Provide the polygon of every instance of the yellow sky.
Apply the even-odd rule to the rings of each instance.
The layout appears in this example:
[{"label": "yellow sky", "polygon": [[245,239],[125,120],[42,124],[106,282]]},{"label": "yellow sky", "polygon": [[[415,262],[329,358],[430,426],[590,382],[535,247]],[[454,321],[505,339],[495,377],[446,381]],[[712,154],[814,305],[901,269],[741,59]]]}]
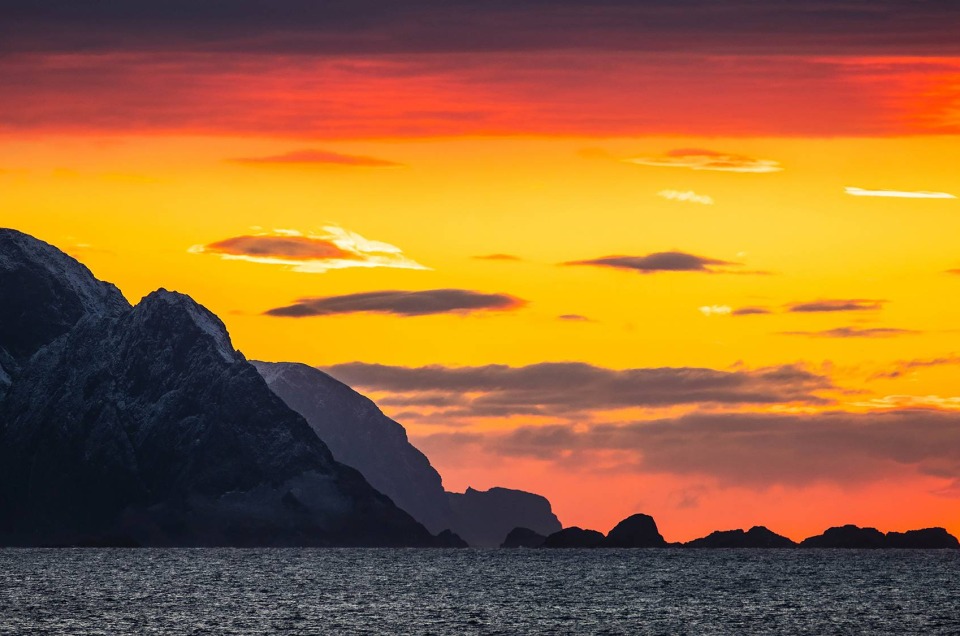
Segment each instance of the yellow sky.
[{"label": "yellow sky", "polygon": [[[945,272],[960,267],[960,200],[854,197],[844,187],[960,193],[960,144],[950,137],[796,139],[650,138],[630,139],[500,138],[309,144],[278,140],[195,137],[17,137],[4,138],[0,182],[1,224],[23,230],[69,251],[134,302],[159,286],[188,293],[223,318],[237,347],[252,359],[300,361],[321,366],[353,361],[394,365],[523,365],[549,361],[579,361],[610,368],[670,367],[751,368],[797,363],[830,377],[839,387],[829,408],[860,411],[924,399],[930,407],[956,397],[955,365],[920,366],[892,379],[876,379],[900,361],[941,358],[960,351],[960,277]],[[746,508],[742,488],[686,476],[609,472],[602,460],[570,475],[561,463],[452,450],[430,434],[470,429],[399,417],[444,476],[448,488],[505,485],[544,492],[565,522],[601,527],[642,508],[658,515],[671,538],[690,538],[728,521],[731,527],[770,519],[798,538],[850,510],[856,521],[902,527],[939,523],[958,528],[943,478],[891,469],[887,482],[844,488],[826,483],[753,490]],[[222,259],[216,253],[190,253],[190,248],[277,229],[317,232],[332,224],[394,246],[429,270],[353,268],[308,275],[283,266]],[[357,313],[304,319],[262,315],[299,299],[388,290],[447,289],[515,295],[529,303],[518,310],[410,317]],[[638,256],[673,250],[744,265],[718,268],[740,273],[638,272],[559,263],[616,255]],[[778,162],[783,171],[760,174],[625,164],[623,157],[661,157],[671,150],[694,148]],[[395,168],[233,163],[232,158],[269,156],[313,148],[398,162]],[[884,301],[876,311],[788,313],[790,303],[833,299]],[[629,421],[711,407],[697,404],[594,414],[596,421]],[[830,338],[783,334],[838,329],[906,329],[917,332],[882,338]],[[547,423],[550,419],[517,417],[473,421],[476,432]],[[704,307],[767,307],[769,316],[703,315]],[[902,497],[899,516],[886,514],[886,494],[915,492],[915,512]],[[665,198],[663,191],[690,192],[711,198],[712,205]],[[477,260],[475,255],[514,254],[522,261]],[[586,316],[588,321],[558,320],[565,313]],[[405,408],[386,406],[387,414],[402,414]]]},{"label": "yellow sky", "polygon": [[[320,365],[361,359],[393,364],[521,364],[547,360],[581,360],[612,367],[683,365],[725,367],[740,360],[753,367],[801,360],[846,365],[939,355],[960,348],[958,278],[943,272],[960,266],[960,201],[851,197],[843,187],[960,192],[960,147],[951,138],[851,139],[702,139],[578,140],[492,139],[324,145],[332,150],[385,158],[404,165],[396,168],[233,164],[225,159],[290,151],[289,142],[179,138],[5,140],[6,172],[2,174],[4,224],[28,231],[76,254],[100,276],[116,283],[132,301],[162,285],[190,293],[224,318],[239,348],[256,358],[302,360]],[[354,269],[315,274],[188,253],[190,247],[250,233],[252,227],[316,231],[330,223],[394,245],[432,271]],[[530,302],[522,311],[399,319],[374,314],[284,320],[259,314],[303,296],[324,296],[388,289],[418,289],[455,288],[512,294]],[[639,273],[606,268],[558,266],[562,262],[616,254],[637,255],[672,250],[745,264],[741,269],[771,274]],[[631,165],[617,159],[695,147],[780,161],[783,172],[749,174]],[[766,306],[776,310],[788,303],[832,298],[888,300],[881,311],[801,315],[703,316],[699,306]],[[924,333],[887,338],[815,338],[781,334],[786,331],[816,331],[848,326],[911,329]],[[934,369],[901,390],[933,394],[947,390]],[[667,189],[711,196],[714,205],[669,200],[657,194]],[[517,254],[524,262],[484,261],[471,257],[494,253]],[[582,314],[593,322],[559,321],[561,314]]]}]

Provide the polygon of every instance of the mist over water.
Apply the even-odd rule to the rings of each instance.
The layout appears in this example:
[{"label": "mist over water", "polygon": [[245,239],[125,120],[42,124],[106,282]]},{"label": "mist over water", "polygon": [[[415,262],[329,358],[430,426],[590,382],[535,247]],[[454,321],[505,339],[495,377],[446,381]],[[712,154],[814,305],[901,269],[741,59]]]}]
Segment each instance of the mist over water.
[{"label": "mist over water", "polygon": [[764,633],[779,634],[960,634],[960,551],[756,550],[556,550],[274,549],[0,549],[0,634],[284,633],[511,634],[523,633],[688,634]]}]

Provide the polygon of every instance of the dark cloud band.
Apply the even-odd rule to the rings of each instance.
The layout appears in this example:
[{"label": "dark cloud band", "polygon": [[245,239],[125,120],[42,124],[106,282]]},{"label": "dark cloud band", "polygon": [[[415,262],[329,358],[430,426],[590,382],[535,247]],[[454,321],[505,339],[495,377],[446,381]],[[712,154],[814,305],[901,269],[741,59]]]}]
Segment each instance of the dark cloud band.
[{"label": "dark cloud band", "polygon": [[378,313],[405,316],[421,316],[435,314],[464,314],[482,311],[505,311],[518,309],[525,304],[523,300],[509,295],[456,289],[438,289],[422,291],[382,291],[316,298],[303,298],[290,305],[267,310],[266,315],[282,317],[301,317],[324,316],[353,313]]},{"label": "dark cloud band", "polygon": [[734,404],[827,403],[817,392],[833,388],[829,379],[796,366],[785,366],[743,371],[723,371],[701,368],[647,368],[616,370],[577,362],[542,363],[519,367],[492,365],[473,367],[400,367],[356,362],[328,367],[324,370],[347,384],[369,390],[403,394],[475,394],[467,406],[449,415],[460,417],[521,414],[557,414],[636,407],[705,403]]},{"label": "dark cloud band", "polygon": [[642,256],[625,256],[619,255],[567,262],[562,264],[569,266],[591,266],[630,270],[646,274],[661,272],[687,272],[716,273],[724,271],[723,267],[738,266],[739,264],[717,259],[704,257],[677,251],[654,253]]}]

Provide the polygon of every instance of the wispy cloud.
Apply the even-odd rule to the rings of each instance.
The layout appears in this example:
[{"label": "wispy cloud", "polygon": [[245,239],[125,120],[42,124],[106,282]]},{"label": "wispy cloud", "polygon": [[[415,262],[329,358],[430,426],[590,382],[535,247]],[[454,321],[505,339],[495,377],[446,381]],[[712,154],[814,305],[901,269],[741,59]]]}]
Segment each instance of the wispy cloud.
[{"label": "wispy cloud", "polygon": [[915,335],[922,332],[916,330],[893,328],[870,328],[842,327],[820,331],[794,331],[780,332],[784,335],[803,336],[825,338],[890,338],[909,335]]},{"label": "wispy cloud", "polygon": [[713,205],[714,201],[711,196],[698,194],[693,191],[667,190],[659,191],[657,195],[668,200],[695,203],[706,205]]},{"label": "wispy cloud", "polygon": [[404,316],[421,316],[435,314],[466,314],[481,311],[504,311],[517,309],[525,305],[527,301],[505,294],[495,294],[456,289],[439,289],[420,291],[379,291],[318,298],[301,298],[291,305],[267,310],[265,315],[296,318],[354,313],[377,313]]},{"label": "wispy cloud", "polygon": [[730,313],[734,316],[763,315],[767,315],[772,313],[772,311],[766,307],[754,306],[748,306],[744,307],[736,308]]},{"label": "wispy cloud", "polygon": [[562,264],[569,266],[594,266],[630,270],[642,273],[673,272],[728,273],[728,267],[736,267],[742,264],[718,259],[704,257],[677,251],[653,253],[641,256],[632,256],[616,255],[584,260],[570,261]]},{"label": "wispy cloud", "polygon": [[578,314],[564,314],[557,316],[558,321],[559,320],[571,322],[594,322],[586,316]]},{"label": "wispy cloud", "polygon": [[960,397],[944,397],[936,395],[890,395],[855,403],[854,405],[874,409],[915,409],[960,410]]},{"label": "wispy cloud", "polygon": [[730,315],[733,311],[731,307],[724,305],[713,305],[709,306],[702,306],[697,309],[705,316],[723,316]]},{"label": "wispy cloud", "polygon": [[869,379],[894,379],[899,378],[912,371],[919,369],[953,365],[960,365],[960,355],[952,354],[935,358],[904,360],[897,361],[887,370],[872,375]]},{"label": "wispy cloud", "polygon": [[788,311],[792,313],[818,313],[841,312],[864,311],[876,311],[881,309],[886,302],[885,300],[856,299],[825,299],[815,301],[796,303],[787,306]]},{"label": "wispy cloud", "polygon": [[777,161],[765,159],[757,159],[741,155],[727,154],[705,149],[693,148],[670,150],[666,155],[654,157],[639,157],[623,159],[624,162],[645,166],[683,168],[698,170],[719,171],[745,173],[767,173],[778,172],[783,169]]},{"label": "wispy cloud", "polygon": [[856,187],[846,187],[845,192],[850,195],[862,197],[877,197],[900,198],[923,199],[957,199],[955,195],[944,192],[922,191],[904,191],[880,189],[867,189]]},{"label": "wispy cloud", "polygon": [[423,270],[430,269],[404,256],[401,249],[388,243],[369,240],[358,234],[337,226],[325,226],[320,234],[304,234],[295,230],[279,230],[229,238],[206,245],[197,245],[190,248],[191,253],[216,255],[227,260],[239,260],[257,263],[287,266],[298,272],[309,273],[322,273],[332,270],[358,267],[367,268],[383,267],[388,268]]},{"label": "wispy cloud", "polygon": [[232,163],[245,164],[273,164],[277,165],[292,164],[335,165],[353,167],[398,167],[403,165],[395,162],[367,156],[343,154],[329,151],[306,149],[280,154],[255,157],[235,158],[227,160]]}]

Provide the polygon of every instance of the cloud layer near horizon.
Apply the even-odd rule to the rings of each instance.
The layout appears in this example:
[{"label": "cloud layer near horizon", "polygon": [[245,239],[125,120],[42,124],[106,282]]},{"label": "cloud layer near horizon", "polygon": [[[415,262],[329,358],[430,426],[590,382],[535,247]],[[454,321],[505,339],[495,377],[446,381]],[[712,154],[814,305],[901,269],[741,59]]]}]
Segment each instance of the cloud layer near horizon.
[{"label": "cloud layer near horizon", "polygon": [[556,463],[566,470],[591,470],[602,456],[608,471],[697,475],[716,479],[721,483],[759,488],[829,482],[848,485],[883,479],[900,469],[954,481],[953,492],[960,484],[960,413],[916,409],[861,413],[831,412],[812,414],[696,413],[673,418],[620,424],[523,426],[504,432],[471,432],[437,433],[421,438],[426,450],[444,448],[446,452],[487,454],[502,457],[524,457]]},{"label": "cloud layer near horizon", "polygon": [[217,255],[226,260],[239,260],[257,263],[288,266],[294,271],[304,273],[324,273],[331,270],[350,268],[375,268],[379,267],[421,270],[430,269],[404,256],[400,248],[384,242],[369,240],[354,232],[335,226],[325,226],[323,234],[306,234],[293,230],[283,230],[233,237],[205,245],[199,245],[189,248],[191,253]]},{"label": "cloud layer near horizon", "polygon": [[404,395],[408,405],[415,405],[418,397],[424,397],[427,405],[439,395],[446,395],[447,402],[457,404],[456,408],[446,413],[437,414],[437,418],[502,417],[521,414],[558,416],[627,408],[703,404],[729,405],[798,403],[823,404],[830,402],[817,394],[834,388],[829,378],[792,365],[751,370],[722,371],[704,368],[643,368],[618,370],[577,362],[542,363],[518,367],[495,365],[472,367],[446,367],[437,365],[421,367],[403,367],[355,362],[324,367],[324,371],[349,385],[366,390]]},{"label": "cloud layer near horizon", "polygon": [[438,314],[465,314],[483,311],[505,311],[518,309],[525,305],[527,301],[505,294],[496,294],[457,289],[439,289],[420,291],[379,291],[318,298],[303,298],[290,305],[271,309],[263,313],[271,316],[296,318],[355,313],[377,313],[411,317]]}]

